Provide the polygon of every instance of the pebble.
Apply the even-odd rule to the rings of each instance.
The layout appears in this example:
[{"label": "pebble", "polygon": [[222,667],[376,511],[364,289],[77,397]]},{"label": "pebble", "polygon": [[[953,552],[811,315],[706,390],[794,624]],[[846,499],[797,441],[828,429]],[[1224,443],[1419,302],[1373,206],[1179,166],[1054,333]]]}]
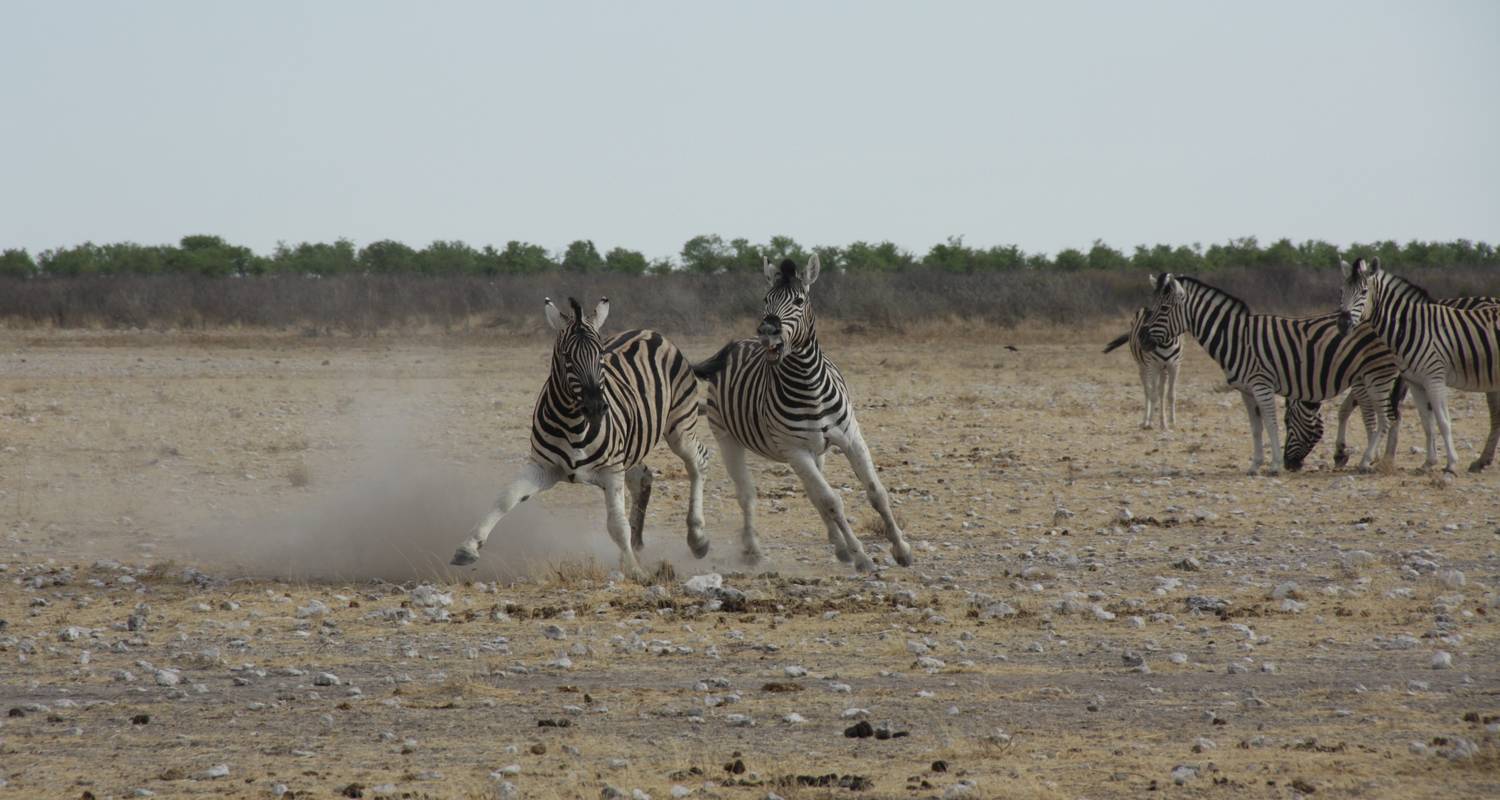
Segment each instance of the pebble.
[{"label": "pebble", "polygon": [[161,669],[155,672],[155,681],[158,685],[166,687],[177,686],[181,680],[180,674],[174,670]]},{"label": "pebble", "polygon": [[1452,655],[1445,651],[1437,651],[1432,657],[1430,663],[1431,669],[1438,670],[1447,670],[1452,668],[1453,664]]},{"label": "pebble", "polygon": [[1190,765],[1178,765],[1171,770],[1170,776],[1175,785],[1183,785],[1198,776],[1198,768]]},{"label": "pebble", "polygon": [[319,686],[336,686],[341,685],[341,681],[335,674],[327,672],[320,672],[314,679],[313,684]]}]

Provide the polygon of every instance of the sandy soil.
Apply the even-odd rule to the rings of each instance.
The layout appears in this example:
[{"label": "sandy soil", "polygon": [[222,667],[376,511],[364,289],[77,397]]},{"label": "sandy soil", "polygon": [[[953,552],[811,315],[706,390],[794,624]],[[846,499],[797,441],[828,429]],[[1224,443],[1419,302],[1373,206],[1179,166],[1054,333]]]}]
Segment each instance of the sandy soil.
[{"label": "sandy soil", "polygon": [[[916,566],[861,578],[833,560],[816,516],[787,468],[757,463],[766,571],[748,575],[736,559],[738,510],[721,464],[712,464],[706,508],[714,552],[695,562],[683,542],[684,473],[661,448],[644,562],[668,564],[653,587],[616,582],[597,489],[563,486],[502,523],[475,570],[449,570],[445,559],[526,453],[528,416],[550,343],[493,337],[306,339],[289,336],[0,332],[0,712],[0,797],[353,796],[594,798],[638,790],[655,798],[972,797],[1500,797],[1499,480],[1495,472],[1446,482],[1415,472],[1420,432],[1407,414],[1398,469],[1370,476],[1332,470],[1326,441],[1301,475],[1246,478],[1250,438],[1240,402],[1196,346],[1183,366],[1176,432],[1139,431],[1141,392],[1128,353],[1098,354],[1115,330],[950,331],[876,338],[831,330],[824,339],[860,399],[860,419],[916,551]],[[849,469],[835,457],[828,470],[872,550],[883,541]],[[1455,397],[1459,449],[1467,462],[1486,433],[1482,397]],[[683,579],[712,571],[745,596],[718,601],[686,591]],[[905,736],[846,738],[859,721]],[[702,358],[720,341],[692,338],[678,344]],[[798,785],[824,775],[846,776],[845,787]]]}]

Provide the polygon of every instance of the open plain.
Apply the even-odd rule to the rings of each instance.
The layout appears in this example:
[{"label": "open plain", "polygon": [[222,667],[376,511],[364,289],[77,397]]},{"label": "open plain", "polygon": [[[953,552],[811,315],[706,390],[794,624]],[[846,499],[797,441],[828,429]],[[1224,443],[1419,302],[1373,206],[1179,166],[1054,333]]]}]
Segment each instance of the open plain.
[{"label": "open plain", "polygon": [[[726,797],[1500,797],[1500,469],[1447,481],[1416,472],[1420,431],[1408,407],[1396,468],[1368,476],[1330,468],[1332,427],[1302,473],[1248,478],[1249,438],[1243,407],[1196,344],[1187,343],[1174,432],[1140,431],[1141,389],[1127,352],[1098,353],[1125,324],[1091,330],[959,328],[873,335],[827,325],[822,339],[859,400],[861,422],[916,553],[912,569],[894,567],[847,463],[830,455],[828,473],[882,571],[860,577],[832,559],[820,522],[788,469],[754,461],[767,562],[750,571],[737,561],[739,512],[721,463],[711,463],[705,509],[714,550],[695,562],[684,545],[682,465],[662,447],[642,563],[659,571],[651,587],[617,581],[597,489],[563,485],[503,521],[474,569],[447,568],[447,556],[526,455],[530,406],[544,377],[550,340],[482,334],[350,338],[244,334],[0,331],[0,797]],[[1456,440],[1466,463],[1486,434],[1482,397],[1455,395]],[[689,336],[677,344],[702,359],[723,340]],[[719,572],[725,588],[691,591],[689,578]]]}]

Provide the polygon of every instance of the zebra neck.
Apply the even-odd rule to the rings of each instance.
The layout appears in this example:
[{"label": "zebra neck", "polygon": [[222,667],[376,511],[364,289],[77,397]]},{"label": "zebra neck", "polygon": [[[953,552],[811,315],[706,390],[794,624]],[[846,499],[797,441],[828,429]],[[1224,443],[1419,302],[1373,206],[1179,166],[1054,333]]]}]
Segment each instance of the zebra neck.
[{"label": "zebra neck", "polygon": [[591,426],[577,400],[568,390],[566,379],[559,374],[553,373],[544,388],[541,410],[557,424],[567,431],[571,441],[585,442],[594,438],[599,430],[609,428],[611,406],[607,388],[605,394],[606,409],[597,428]]},{"label": "zebra neck", "polygon": [[1208,287],[1194,284],[1189,287],[1185,309],[1187,325],[1194,337],[1216,362],[1224,367],[1227,363],[1235,342],[1243,337],[1249,316],[1240,301],[1226,294],[1215,291]]},{"label": "zebra neck", "polygon": [[801,382],[814,373],[824,360],[815,334],[795,350],[791,350],[774,364],[773,373],[779,382]]},{"label": "zebra neck", "polygon": [[1395,331],[1399,321],[1415,309],[1430,302],[1425,293],[1413,285],[1403,282],[1387,280],[1379,284],[1371,287],[1366,301],[1370,306],[1368,318],[1371,324],[1387,341]]}]

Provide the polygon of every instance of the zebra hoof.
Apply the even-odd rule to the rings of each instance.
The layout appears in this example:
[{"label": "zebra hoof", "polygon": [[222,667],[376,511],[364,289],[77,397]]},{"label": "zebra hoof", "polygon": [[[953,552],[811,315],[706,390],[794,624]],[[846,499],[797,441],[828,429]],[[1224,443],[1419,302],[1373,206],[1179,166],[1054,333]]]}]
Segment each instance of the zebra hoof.
[{"label": "zebra hoof", "polygon": [[834,554],[837,560],[842,563],[848,564],[852,562],[852,558],[850,553],[847,549],[841,548],[835,548]]},{"label": "zebra hoof", "polygon": [[687,537],[687,544],[695,559],[700,559],[706,556],[710,548],[710,542],[705,536],[699,535],[695,536],[691,534]]},{"label": "zebra hoof", "polygon": [[892,555],[897,564],[903,567],[910,567],[913,562],[912,552],[910,546],[904,542],[900,545],[892,548]]},{"label": "zebra hoof", "polygon": [[1457,478],[1456,472],[1452,466],[1448,466],[1443,469],[1442,478],[1446,481],[1450,481]]},{"label": "zebra hoof", "polygon": [[477,550],[465,545],[457,549],[450,562],[450,565],[457,566],[467,566],[477,562],[479,556]]},{"label": "zebra hoof", "polygon": [[764,560],[764,554],[758,547],[744,548],[741,553],[741,559],[744,564],[748,566],[754,566],[760,563]]},{"label": "zebra hoof", "polygon": [[861,573],[875,572],[876,566],[872,559],[867,555],[863,554],[859,554],[854,565],[856,570]]},{"label": "zebra hoof", "polygon": [[1480,459],[1475,461],[1467,468],[1470,473],[1478,473],[1483,471],[1492,462]]}]

